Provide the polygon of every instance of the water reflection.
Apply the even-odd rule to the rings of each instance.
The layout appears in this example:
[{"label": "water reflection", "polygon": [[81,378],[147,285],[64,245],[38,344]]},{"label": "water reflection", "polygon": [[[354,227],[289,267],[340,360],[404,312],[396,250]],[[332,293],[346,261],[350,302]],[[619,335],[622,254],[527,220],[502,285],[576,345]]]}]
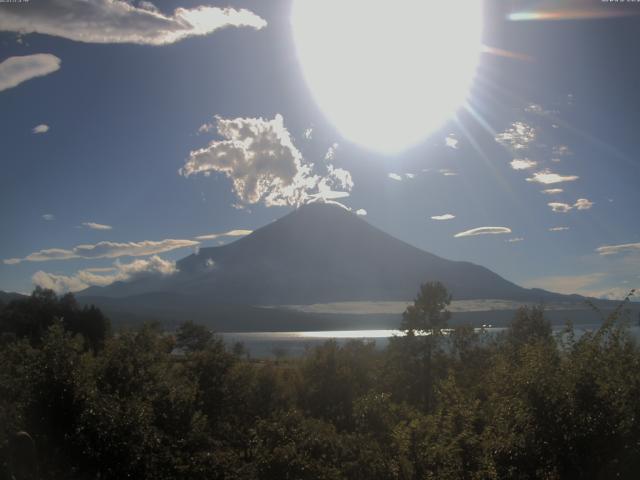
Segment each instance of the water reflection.
[{"label": "water reflection", "polygon": [[[341,345],[351,340],[361,340],[367,342],[375,342],[377,348],[385,348],[392,337],[405,335],[403,331],[395,329],[379,329],[375,330],[347,330],[313,331],[271,332],[233,332],[221,334],[225,342],[230,346],[240,341],[252,358],[264,358],[278,356],[287,356],[292,357],[301,356],[311,348],[320,345],[329,339],[334,339]],[[598,329],[600,325],[596,324],[584,324],[574,326],[575,337],[578,338],[588,332],[592,332]],[[487,325],[474,330],[487,335],[494,335],[505,330],[505,328]],[[640,337],[640,327],[635,326],[630,328],[631,333],[636,337]],[[558,333],[564,330],[564,325],[553,326],[554,333]],[[446,329],[444,333],[450,333],[452,329]]]}]

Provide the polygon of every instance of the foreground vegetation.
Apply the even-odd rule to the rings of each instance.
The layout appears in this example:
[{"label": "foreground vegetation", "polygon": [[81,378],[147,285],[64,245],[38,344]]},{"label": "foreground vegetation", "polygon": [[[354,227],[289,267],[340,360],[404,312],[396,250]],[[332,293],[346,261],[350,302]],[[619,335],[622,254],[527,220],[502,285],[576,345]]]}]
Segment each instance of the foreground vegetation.
[{"label": "foreground vegetation", "polygon": [[[622,307],[609,317],[598,331],[576,338],[570,325],[561,336],[554,336],[541,308],[521,308],[508,331],[498,337],[479,334],[469,327],[460,327],[445,335],[450,297],[439,283],[425,284],[402,318],[407,335],[393,339],[385,350],[376,350],[373,344],[353,341],[341,347],[332,340],[298,360],[252,361],[239,345],[230,350],[203,327],[186,322],[175,334],[165,334],[156,324],[111,335],[108,321],[97,309],[79,308],[72,296],[58,298],[51,292],[37,289],[28,300],[15,301],[0,309],[0,476],[37,468],[37,478],[94,479],[347,479],[636,478],[640,467],[640,350],[625,327]],[[15,432],[27,431],[35,441],[37,459],[21,467],[15,456]]]}]

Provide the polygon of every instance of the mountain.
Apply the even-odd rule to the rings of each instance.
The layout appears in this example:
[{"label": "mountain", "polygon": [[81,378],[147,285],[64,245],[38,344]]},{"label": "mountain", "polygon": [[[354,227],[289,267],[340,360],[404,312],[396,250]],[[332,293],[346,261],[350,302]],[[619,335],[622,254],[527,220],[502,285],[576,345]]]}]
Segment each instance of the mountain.
[{"label": "mountain", "polygon": [[203,248],[177,262],[179,273],[166,277],[154,276],[127,282],[119,282],[106,287],[93,287],[79,293],[79,297],[98,297],[121,298],[161,293],[172,295],[194,304],[283,305],[354,301],[410,300],[414,297],[420,283],[430,280],[438,280],[444,283],[456,300],[471,299],[499,299],[538,302],[567,300],[572,298],[536,289],[525,289],[505,279],[486,268],[469,262],[447,260],[412,246],[376,228],[360,217],[338,206],[315,203],[304,206],[243,238],[223,246]]},{"label": "mountain", "polygon": [[11,292],[0,291],[0,305],[5,304],[5,305],[11,302],[11,301],[20,299],[27,298],[27,296],[22,294]]}]

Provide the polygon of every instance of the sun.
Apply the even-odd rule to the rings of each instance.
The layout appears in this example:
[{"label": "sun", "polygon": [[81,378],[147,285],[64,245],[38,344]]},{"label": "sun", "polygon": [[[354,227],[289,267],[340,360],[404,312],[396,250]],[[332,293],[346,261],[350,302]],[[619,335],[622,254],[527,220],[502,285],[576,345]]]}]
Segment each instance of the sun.
[{"label": "sun", "polygon": [[311,92],[326,116],[346,138],[365,147],[384,153],[396,153],[418,143],[449,119],[465,100],[475,73],[481,49],[482,21],[482,3],[478,0],[461,2],[424,0],[294,0],[291,15],[292,31],[299,61]]}]

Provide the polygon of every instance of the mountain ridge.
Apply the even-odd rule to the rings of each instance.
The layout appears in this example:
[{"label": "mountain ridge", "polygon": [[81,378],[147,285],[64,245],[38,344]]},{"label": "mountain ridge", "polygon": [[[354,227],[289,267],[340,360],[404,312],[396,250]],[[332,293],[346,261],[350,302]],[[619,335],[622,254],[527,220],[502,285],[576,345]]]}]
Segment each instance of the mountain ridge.
[{"label": "mountain ridge", "polygon": [[448,260],[420,249],[394,237],[370,224],[355,214],[335,205],[312,203],[304,206],[238,240],[223,246],[201,248],[199,252],[186,256],[177,262],[178,273],[168,277],[152,277],[126,282],[119,282],[106,287],[92,287],[77,294],[81,297],[123,297],[154,292],[178,293],[190,296],[206,296],[208,300],[220,303],[255,305],[276,305],[320,303],[342,301],[407,300],[413,297],[420,283],[430,280],[438,280],[445,284],[456,300],[485,298],[539,302],[547,301],[578,300],[580,296],[567,296],[538,289],[525,289],[482,266],[470,262]]}]

